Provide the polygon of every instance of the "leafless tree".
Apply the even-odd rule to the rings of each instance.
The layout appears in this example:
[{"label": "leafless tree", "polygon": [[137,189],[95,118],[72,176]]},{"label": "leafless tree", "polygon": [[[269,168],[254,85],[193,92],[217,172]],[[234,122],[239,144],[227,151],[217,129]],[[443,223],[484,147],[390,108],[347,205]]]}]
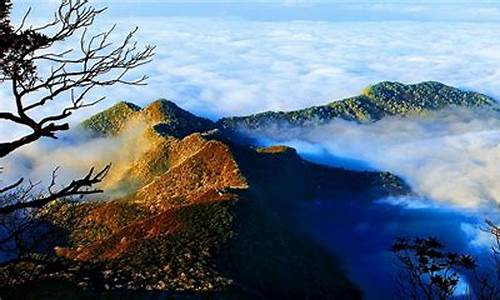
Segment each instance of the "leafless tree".
[{"label": "leafless tree", "polygon": [[417,300],[421,299],[430,300],[442,300],[451,299],[458,285],[460,278],[459,271],[471,271],[477,268],[475,259],[470,255],[444,251],[444,245],[437,239],[432,237],[411,239],[405,238],[397,238],[392,247],[392,251],[397,257],[400,264],[400,272],[396,280],[397,292],[398,299],[410,299]]},{"label": "leafless tree", "polygon": [[[106,31],[88,36],[89,27],[93,25],[96,17],[105,10],[89,6],[86,0],[63,0],[55,13],[53,20],[42,26],[26,28],[26,22],[29,12],[24,17],[20,26],[9,33],[0,32],[4,45],[11,45],[0,51],[0,82],[10,85],[16,112],[0,111],[0,119],[30,129],[30,133],[11,141],[0,143],[0,157],[4,157],[18,148],[44,137],[57,138],[57,132],[69,129],[69,125],[65,120],[76,110],[91,106],[103,100],[103,98],[91,99],[86,98],[90,91],[99,86],[107,86],[115,84],[140,85],[145,84],[146,76],[134,79],[127,79],[126,75],[133,69],[150,61],[155,47],[147,46],[141,50],[137,50],[137,43],[132,40],[136,29],[129,33],[120,44],[115,45],[108,39],[116,26]],[[56,184],[52,183],[47,196],[20,203],[10,204],[0,208],[0,214],[10,213],[18,208],[39,207],[55,199],[72,195],[97,193],[102,191],[85,189],[98,183],[109,170],[109,165],[96,173],[93,168],[83,177],[58,190],[53,190]],[[64,97],[68,99],[69,104],[60,111],[37,119],[31,116],[30,113]],[[80,32],[79,50],[73,48],[56,52],[50,50]],[[21,178],[18,181],[0,189],[1,194],[21,185],[25,180]],[[39,65],[44,63],[50,64],[50,73],[44,74],[38,71]]]},{"label": "leafless tree", "polygon": [[[95,34],[90,34],[90,30],[96,19],[106,8],[98,9],[88,4],[88,0],[62,0],[55,12],[52,20],[40,26],[27,26],[30,10],[26,13],[17,27],[13,27],[10,17],[11,1],[0,1],[0,83],[10,90],[11,98],[1,100],[12,105],[12,110],[0,111],[0,121],[25,129],[26,134],[8,141],[0,141],[0,158],[4,158],[19,148],[46,137],[56,139],[59,132],[69,129],[68,119],[74,111],[94,105],[105,98],[93,97],[89,93],[96,88],[110,86],[115,84],[136,85],[144,85],[147,77],[130,78],[130,71],[151,61],[154,54],[154,47],[148,45],[140,49],[134,39],[137,28],[128,33],[119,43],[113,43],[110,38],[116,26]],[[26,211],[40,208],[57,199],[69,198],[103,192],[95,186],[102,181],[110,169],[110,165],[106,165],[103,169],[97,170],[93,167],[83,177],[62,185],[56,183],[57,168],[52,174],[49,186],[35,192],[40,183],[33,183],[24,178],[20,178],[9,184],[0,187],[0,222],[7,234],[0,237],[14,239],[20,237],[20,230],[27,226],[23,220],[29,215]],[[71,38],[78,38],[77,48],[64,48]]]},{"label": "leafless tree", "polygon": [[474,272],[473,277],[474,291],[477,299],[482,300],[489,300],[500,299],[500,227],[490,220],[485,220],[485,226],[481,230],[489,234],[492,238],[492,242],[490,250],[489,264],[480,272]]}]

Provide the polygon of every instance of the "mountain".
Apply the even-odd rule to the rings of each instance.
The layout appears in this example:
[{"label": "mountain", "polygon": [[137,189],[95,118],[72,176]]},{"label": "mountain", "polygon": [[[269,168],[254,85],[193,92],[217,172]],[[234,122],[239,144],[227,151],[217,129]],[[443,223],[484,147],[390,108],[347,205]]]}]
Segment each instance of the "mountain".
[{"label": "mountain", "polygon": [[138,106],[134,104],[126,102],[121,102],[108,109],[93,116],[86,120],[80,125],[83,129],[91,131],[98,135],[108,136],[116,134],[125,129],[126,124],[133,122],[141,122],[153,127],[157,132],[165,136],[170,136],[181,137],[194,132],[202,132],[214,128],[213,122],[207,119],[199,117],[177,106],[174,102],[163,99],[158,99],[142,109]]},{"label": "mountain", "polygon": [[362,95],[320,106],[289,112],[268,112],[245,117],[224,118],[215,123],[195,115],[166,100],[158,100],[143,108],[124,101],[85,120],[79,127],[99,138],[132,139],[132,147],[125,147],[132,160],[114,162],[113,167],[101,186],[106,192],[101,198],[75,203],[62,199],[53,203],[37,214],[34,223],[57,237],[39,247],[39,252],[15,263],[0,267],[0,297],[7,299],[34,298],[66,298],[89,299],[156,298],[195,299],[202,297],[224,299],[362,299],[362,294],[342,267],[338,258],[301,230],[297,214],[304,206],[318,200],[351,203],[367,202],[385,197],[410,195],[412,191],[403,180],[388,172],[358,171],[320,165],[302,159],[293,148],[281,145],[258,147],[240,136],[236,129],[243,127],[256,129],[275,124],[306,126],[321,124],[337,118],[361,122],[375,122],[387,116],[424,115],[429,112],[453,106],[473,107],[495,106],[494,99],[477,93],[463,91],[435,82],[428,82],[412,85],[390,82],[383,82],[366,88]]},{"label": "mountain", "polygon": [[223,118],[216,123],[222,128],[238,129],[242,128],[253,129],[264,128],[271,125],[300,126],[306,126],[322,124],[337,118],[360,122],[375,122],[387,116],[396,116],[419,115],[453,106],[476,107],[493,105],[497,101],[485,95],[469,91],[465,91],[436,82],[430,81],[417,84],[406,85],[398,82],[383,82],[364,88],[362,95],[333,102],[325,105],[312,107],[294,111],[284,112],[275,112],[271,111],[247,116]]},{"label": "mountain", "polygon": [[[44,293],[52,286],[62,286],[66,288],[54,289],[53,298],[61,297],[61,293],[81,294],[88,298],[116,298],[146,296],[187,298],[201,294],[210,297],[233,299],[269,298],[274,299],[361,299],[361,293],[348,277],[335,256],[316,241],[301,232],[294,213],[305,203],[320,199],[331,201],[369,201],[384,197],[411,194],[409,187],[400,178],[385,172],[361,172],[319,165],[303,160],[293,148],[277,145],[266,149],[237,143],[209,121],[183,110],[171,102],[160,99],[144,108],[123,102],[84,121],[81,127],[99,136],[119,137],[127,134],[127,127],[136,127],[142,130],[135,138],[147,147],[131,147],[128,152],[136,151],[133,161],[115,165],[103,184],[107,192],[102,198],[77,204],[61,200],[48,207],[37,217],[64,234],[43,255],[35,255],[24,261],[0,269],[0,276],[16,283],[17,288],[8,290],[14,298],[33,296],[41,285]],[[27,286],[24,279],[15,277],[25,273],[28,269],[36,281]]]}]

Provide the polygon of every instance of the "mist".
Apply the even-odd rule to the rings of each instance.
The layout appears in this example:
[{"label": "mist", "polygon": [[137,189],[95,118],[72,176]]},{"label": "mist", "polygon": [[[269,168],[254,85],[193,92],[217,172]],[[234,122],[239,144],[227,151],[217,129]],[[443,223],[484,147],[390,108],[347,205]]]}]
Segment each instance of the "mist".
[{"label": "mist", "polygon": [[390,117],[377,122],[360,124],[339,119],[318,127],[284,128],[282,123],[267,129],[248,133],[265,145],[280,143],[295,147],[305,157],[316,162],[356,169],[382,170],[391,172],[403,178],[420,195],[438,202],[469,209],[477,209],[500,204],[500,186],[497,181],[500,176],[500,113],[486,110],[467,111],[459,109],[453,109],[431,114],[425,117]]},{"label": "mist", "polygon": [[[448,109],[422,117],[390,117],[374,123],[358,123],[339,119],[320,126],[291,127],[285,124],[275,124],[265,129],[256,131],[242,130],[263,145],[282,144],[295,147],[301,156],[317,163],[358,170],[389,171],[403,178],[417,195],[412,196],[380,199],[370,203],[355,201],[331,201],[320,199],[313,203],[304,203],[296,212],[300,229],[338,256],[345,265],[349,275],[362,289],[367,299],[386,299],[392,295],[396,262],[389,248],[397,236],[417,237],[433,236],[443,241],[446,246],[454,251],[472,254],[483,268],[489,265],[488,251],[492,241],[490,236],[482,231],[486,217],[498,222],[498,206],[500,202],[500,120],[500,114],[496,111]],[[461,286],[467,287],[466,279],[462,278]]]},{"label": "mist", "polygon": [[119,135],[110,137],[97,137],[88,131],[77,128],[61,135],[57,140],[43,139],[19,149],[12,154],[0,161],[3,171],[0,178],[2,186],[23,177],[27,181],[38,183],[37,187],[39,192],[45,192],[47,187],[50,183],[52,172],[57,168],[56,187],[61,187],[68,184],[72,180],[80,178],[89,172],[91,166],[98,170],[108,164],[112,165],[110,172],[103,182],[95,187],[105,189],[105,196],[109,198],[120,196],[127,193],[117,180],[124,169],[130,166],[132,162],[147,150],[150,144],[145,134],[146,125],[138,121],[134,121],[127,125]]}]

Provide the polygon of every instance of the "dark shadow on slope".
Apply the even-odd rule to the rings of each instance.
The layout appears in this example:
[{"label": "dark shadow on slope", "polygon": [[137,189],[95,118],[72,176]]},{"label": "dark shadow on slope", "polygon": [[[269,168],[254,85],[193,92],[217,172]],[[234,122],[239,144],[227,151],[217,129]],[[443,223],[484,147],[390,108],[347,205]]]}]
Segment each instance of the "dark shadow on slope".
[{"label": "dark shadow on slope", "polygon": [[[15,260],[20,256],[30,253],[53,255],[55,246],[67,245],[69,241],[69,232],[65,229],[47,220],[41,219],[35,219],[26,221],[21,219],[20,223],[16,225],[15,220],[9,221],[4,219],[5,224],[11,224],[9,232],[3,226],[0,236],[0,267],[7,264],[11,261]],[[8,219],[10,216],[6,216]]]},{"label": "dark shadow on slope", "polygon": [[239,299],[255,299],[255,295],[233,291],[223,292],[172,292],[139,290],[129,290],[125,289],[109,291],[99,292],[83,288],[72,282],[61,280],[42,280],[4,290],[0,290],[0,295],[3,300],[18,300],[22,299],[27,300],[52,300],[56,299],[73,300],[119,300],[123,299],[146,300],[201,300],[218,299],[222,300]]},{"label": "dark shadow on slope", "polygon": [[273,199],[271,203],[280,200],[287,202],[294,201],[310,201],[318,199],[342,200],[346,199],[364,201],[371,201],[382,197],[406,195],[411,193],[409,186],[401,179],[387,172],[357,171],[320,165],[302,159],[292,147],[281,146],[253,149],[246,147],[232,144],[231,148],[238,164],[250,185],[249,198],[258,198]]},{"label": "dark shadow on slope", "polygon": [[361,299],[361,291],[349,280],[345,271],[332,254],[315,241],[305,235],[301,234],[295,224],[290,219],[286,208],[271,204],[264,207],[262,202],[251,199],[242,199],[235,209],[235,217],[238,221],[234,223],[234,237],[223,246],[218,256],[219,260],[217,264],[222,274],[233,279],[235,289],[248,294],[255,293],[255,298],[262,299]]},{"label": "dark shadow on slope", "polygon": [[236,236],[228,243],[219,256],[222,260],[220,265],[224,267],[224,273],[240,282],[245,284],[244,288],[254,290],[271,299],[307,299],[361,299],[361,292],[350,280],[347,273],[335,256],[335,250],[328,249],[300,228],[300,220],[295,212],[305,203],[311,203],[317,199],[328,199],[333,202],[361,202],[368,203],[378,198],[393,195],[402,195],[410,193],[408,186],[400,179],[388,173],[360,171],[354,171],[317,165],[301,159],[294,149],[281,146],[262,148],[256,150],[232,144],[232,149],[239,166],[249,183],[250,189],[242,193],[243,198],[236,209]]}]

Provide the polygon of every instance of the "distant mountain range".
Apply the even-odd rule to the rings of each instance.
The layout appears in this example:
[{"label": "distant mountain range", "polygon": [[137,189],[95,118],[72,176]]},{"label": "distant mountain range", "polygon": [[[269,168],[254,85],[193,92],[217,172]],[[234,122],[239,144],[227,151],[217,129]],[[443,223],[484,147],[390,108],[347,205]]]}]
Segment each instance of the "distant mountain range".
[{"label": "distant mountain range", "polygon": [[470,107],[490,106],[496,104],[495,100],[485,95],[469,91],[465,91],[436,82],[429,81],[417,84],[406,85],[398,82],[383,82],[364,88],[362,95],[332,102],[325,105],[312,107],[294,111],[284,112],[277,112],[271,111],[248,116],[223,118],[217,122],[218,126],[224,128],[239,128],[256,129],[271,125],[311,126],[326,123],[336,118],[360,122],[374,122],[388,116],[424,115],[430,112],[453,106]]},{"label": "distant mountain range", "polygon": [[271,125],[300,126],[314,126],[326,123],[336,118],[359,122],[375,122],[387,116],[424,116],[431,112],[452,107],[461,107],[472,108],[498,106],[497,102],[491,97],[471,91],[465,91],[436,82],[430,81],[417,84],[406,85],[398,82],[389,82],[385,81],[368,87],[364,89],[362,95],[332,102],[328,104],[292,111],[270,111],[246,116],[226,117],[214,122],[197,116],[178,107],[174,102],[163,99],[157,100],[143,109],[133,103],[121,102],[106,110],[93,116],[82,123],[83,128],[89,129],[98,134],[111,135],[120,130],[130,118],[142,119],[155,126],[155,130],[164,135],[179,137],[195,132],[202,132],[217,128],[221,130],[255,129],[264,128]]},{"label": "distant mountain range", "polygon": [[[67,233],[67,243],[58,245],[55,260],[72,268],[80,268],[86,276],[78,277],[62,272],[52,273],[49,278],[71,283],[71,292],[106,294],[110,297],[141,290],[158,295],[191,295],[201,293],[228,299],[266,298],[279,299],[361,299],[361,293],[348,278],[333,256],[316,242],[300,233],[292,213],[302,202],[320,199],[331,201],[370,201],[383,197],[407,195],[413,193],[403,180],[387,172],[355,171],[319,165],[304,160],[292,148],[278,145],[266,148],[239,142],[233,131],[241,127],[256,128],[278,122],[301,126],[320,124],[339,118],[361,122],[374,122],[386,116],[420,114],[454,105],[470,107],[494,106],[494,100],[481,94],[466,92],[434,82],[412,85],[385,82],[366,88],[363,95],[325,105],[291,112],[268,112],[245,117],[225,118],[215,122],[193,115],[167,100],[158,100],[143,108],[127,102],[122,102],[84,121],[80,127],[98,136],[118,137],[135,124],[146,124],[140,140],[148,145],[133,162],[114,166],[104,185],[110,196],[104,201],[94,201],[76,205],[62,201],[52,206],[44,217]],[[24,265],[9,266],[15,275]]]}]

